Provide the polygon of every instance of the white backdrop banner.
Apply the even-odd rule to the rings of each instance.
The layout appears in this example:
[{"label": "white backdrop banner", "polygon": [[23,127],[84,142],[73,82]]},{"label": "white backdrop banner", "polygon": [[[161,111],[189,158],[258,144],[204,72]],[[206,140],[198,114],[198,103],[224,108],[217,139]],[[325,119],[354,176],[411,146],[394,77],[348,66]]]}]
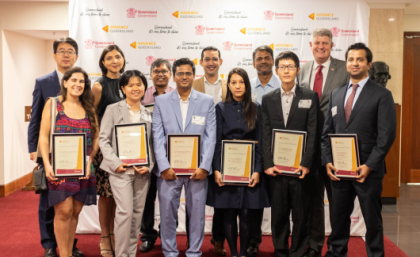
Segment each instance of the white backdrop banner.
[{"label": "white backdrop banner", "polygon": [[[199,63],[202,49],[208,46],[214,46],[220,49],[223,63],[218,74],[225,78],[232,68],[243,67],[252,79],[257,74],[252,64],[252,51],[260,45],[269,45],[277,56],[281,51],[293,51],[298,55],[302,64],[314,59],[309,44],[313,29],[320,27],[328,28],[332,31],[334,45],[331,56],[343,60],[347,47],[356,42],[368,43],[369,8],[364,1],[325,1],[241,0],[226,1],[222,0],[205,1],[201,0],[176,0],[172,1],[160,0],[149,1],[127,0],[116,1],[110,0],[69,0],[70,36],[79,43],[79,59],[76,65],[80,66],[88,72],[91,80],[95,81],[102,75],[99,66],[99,59],[102,51],[107,45],[116,44],[123,50],[127,62],[126,69],[138,69],[147,76],[150,82],[150,65],[157,58],[165,58],[172,62],[181,57],[188,57],[197,64],[196,78],[203,76],[203,70]],[[88,207],[83,210],[79,221],[78,232],[83,233],[99,232],[96,207]],[[357,199],[352,217],[351,235],[365,235],[365,226]],[[264,233],[271,233],[270,224],[270,212],[267,208],[264,214],[263,229]],[[179,217],[180,221],[178,232],[185,231],[184,218],[184,202],[181,202]],[[211,232],[212,209],[207,207],[205,232]],[[330,229],[328,208],[326,208],[326,230],[328,234]],[[159,211],[156,207],[156,223],[159,223]],[[171,80],[171,87],[175,86]]]}]

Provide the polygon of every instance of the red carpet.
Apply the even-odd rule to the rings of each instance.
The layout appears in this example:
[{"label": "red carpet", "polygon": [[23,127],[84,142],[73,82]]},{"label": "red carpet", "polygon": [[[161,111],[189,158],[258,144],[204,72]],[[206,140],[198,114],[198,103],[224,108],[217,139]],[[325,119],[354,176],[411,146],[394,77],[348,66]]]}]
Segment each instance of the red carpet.
[{"label": "red carpet", "polygon": [[[38,229],[37,211],[38,205],[38,196],[31,192],[18,191],[4,198],[0,198],[0,256],[11,257],[26,256],[39,257],[43,256],[43,249],[40,243],[40,237]],[[86,257],[95,256],[99,256],[98,244],[100,237],[99,235],[75,235],[79,239],[78,248],[82,250]],[[358,237],[352,237],[349,242],[349,248],[348,257],[361,257],[366,256],[365,244],[362,238]],[[402,257],[407,255],[398,248],[398,247],[385,236],[385,252],[387,257]],[[270,236],[264,236],[260,249],[259,257],[264,257],[273,256],[273,248]],[[215,256],[212,251],[212,246],[209,241],[211,236],[206,236],[204,240],[202,248],[203,256]],[[154,250],[146,254],[138,253],[137,256],[148,257],[162,256],[160,241],[158,238]],[[186,236],[178,236],[178,249],[180,249],[180,256],[185,256],[186,246]],[[228,256],[231,255],[225,242],[225,247],[228,252]],[[324,255],[326,251],[326,247],[324,247]]]}]

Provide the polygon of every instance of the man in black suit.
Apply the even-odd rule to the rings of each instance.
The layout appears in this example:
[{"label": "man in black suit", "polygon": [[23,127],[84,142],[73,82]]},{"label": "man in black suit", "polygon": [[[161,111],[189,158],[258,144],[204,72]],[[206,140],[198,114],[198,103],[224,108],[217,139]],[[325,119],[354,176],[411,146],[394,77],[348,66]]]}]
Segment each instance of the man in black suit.
[{"label": "man in black suit", "polygon": [[[345,62],[331,57],[331,52],[334,45],[332,38],[332,32],[326,28],[316,28],[312,33],[312,39],[309,43],[314,59],[301,66],[301,70],[298,76],[298,82],[300,86],[313,90],[317,92],[320,100],[320,113],[318,121],[318,136],[321,137],[323,125],[328,107],[329,99],[331,92],[349,81],[349,75],[347,71]],[[331,218],[331,206],[333,205],[331,183],[324,166],[321,165],[321,156],[320,145],[318,145],[318,152],[316,161],[318,172],[319,173],[315,178],[314,182],[317,190],[314,195],[312,212],[311,233],[306,254],[302,257],[320,257],[325,240],[325,222],[324,199],[324,193],[326,189],[329,205]],[[330,238],[328,238],[327,245],[330,250]]]},{"label": "man in black suit", "polygon": [[[347,70],[350,75],[350,82],[335,90],[331,94],[321,142],[322,154],[322,162],[326,167],[328,175],[331,179],[334,205],[332,207],[332,228],[331,239],[332,253],[328,256],[347,256],[348,244],[351,223],[350,216],[353,211],[355,197],[358,196],[363,216],[365,220],[367,230],[366,235],[366,248],[368,256],[377,257],[384,256],[383,227],[381,212],[382,206],[381,200],[382,184],[383,177],[386,172],[384,160],[396,136],[396,113],[393,98],[390,91],[369,79],[368,71],[372,63],[372,52],[362,43],[357,43],[350,46],[346,53],[346,62]],[[358,173],[357,180],[341,180],[334,175],[335,168],[332,163],[331,143],[328,134],[357,134],[361,165],[357,169]]]},{"label": "man in black suit", "polygon": [[[298,57],[292,52],[287,51],[279,54],[275,61],[276,71],[281,81],[281,88],[275,90],[264,95],[262,99],[262,152],[265,172],[269,176],[269,188],[271,204],[271,220],[272,236],[276,257],[302,257],[309,239],[310,221],[312,197],[315,191],[313,179],[317,171],[312,169],[317,149],[317,124],[319,109],[319,100],[316,92],[299,86],[295,83],[295,79],[300,70]],[[272,151],[272,137],[273,129],[281,129],[301,131],[307,132],[306,148],[299,167],[294,173],[303,173],[299,178],[282,175],[280,170],[274,165]],[[289,251],[288,239],[290,234],[290,211],[292,211],[293,230],[291,247]]]},{"label": "man in black suit", "polygon": [[[54,41],[53,46],[54,51],[53,56],[58,68],[51,73],[36,79],[35,87],[33,92],[33,96],[31,117],[28,129],[28,147],[30,155],[30,159],[36,162],[37,160],[37,150],[40,126],[44,104],[49,97],[57,96],[60,90],[60,81],[66,71],[74,65],[78,58],[78,46],[75,40],[68,37],[63,37]],[[48,191],[40,193],[39,211],[38,209],[41,243],[45,250],[44,257],[56,257],[57,255],[56,250],[57,244],[55,239],[53,222],[55,213],[53,207],[48,208]],[[84,256],[82,252],[76,248],[77,239],[75,239],[72,255],[76,257]]]}]

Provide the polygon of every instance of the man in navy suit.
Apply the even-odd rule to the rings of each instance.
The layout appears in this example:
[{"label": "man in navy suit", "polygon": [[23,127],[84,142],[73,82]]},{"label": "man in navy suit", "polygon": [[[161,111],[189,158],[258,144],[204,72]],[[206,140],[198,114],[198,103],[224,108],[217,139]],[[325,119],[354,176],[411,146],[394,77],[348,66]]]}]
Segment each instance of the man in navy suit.
[{"label": "man in navy suit", "polygon": [[[51,73],[36,79],[35,87],[33,93],[33,97],[31,118],[28,129],[28,146],[31,160],[37,162],[37,150],[40,126],[42,116],[42,112],[47,98],[57,96],[60,90],[60,82],[65,72],[74,65],[78,58],[78,46],[75,40],[68,37],[63,37],[54,41],[53,46],[54,51],[53,56],[58,68]],[[57,244],[55,239],[53,221],[54,221],[54,208],[52,207],[48,208],[48,192],[44,192],[40,194],[39,211],[38,209],[41,240],[41,244],[45,250],[44,257],[56,257],[57,255],[56,250]],[[83,253],[75,247],[77,240],[76,238],[73,251],[73,256],[83,256]]]}]

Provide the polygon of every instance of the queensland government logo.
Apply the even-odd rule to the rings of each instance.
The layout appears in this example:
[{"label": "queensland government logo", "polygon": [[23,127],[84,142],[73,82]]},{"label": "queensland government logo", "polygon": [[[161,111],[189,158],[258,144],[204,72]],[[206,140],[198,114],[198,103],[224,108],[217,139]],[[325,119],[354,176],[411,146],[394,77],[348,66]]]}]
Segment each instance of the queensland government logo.
[{"label": "queensland government logo", "polygon": [[199,12],[197,11],[177,11],[173,13],[172,12],[172,16],[174,16],[176,18],[203,18],[203,15],[199,14]]},{"label": "queensland government logo", "polygon": [[261,27],[252,27],[246,28],[247,27],[240,29],[240,32],[245,35],[268,35],[272,34],[270,32],[265,29],[267,28]]},{"label": "queensland government logo", "polygon": [[335,20],[333,21],[339,20],[339,17],[334,16],[334,13],[313,13],[308,16],[308,17],[313,20]]},{"label": "queensland government logo", "polygon": [[330,29],[334,37],[343,36],[359,36],[359,30],[354,30],[356,29],[350,30],[340,29],[336,27],[334,27]]},{"label": "queensland government logo", "polygon": [[197,41],[193,41],[189,42],[187,41],[183,41],[181,44],[176,47],[176,49],[181,50],[197,50],[204,49],[204,46],[201,45],[201,42]]},{"label": "queensland government logo", "polygon": [[95,41],[91,39],[87,39],[86,41],[85,39],[85,49],[102,48],[104,48],[109,45],[114,45],[114,41]]},{"label": "queensland government logo", "polygon": [[283,20],[287,19],[289,20],[293,20],[294,14],[295,13],[279,13],[268,10],[264,12],[264,20],[273,20],[273,18],[277,20],[279,19],[283,19]]},{"label": "queensland government logo", "polygon": [[274,12],[267,10],[269,11],[265,11],[264,14],[264,19],[267,20],[272,20],[273,16],[274,16]]},{"label": "queensland government logo", "polygon": [[111,16],[109,12],[108,14],[105,10],[104,12],[104,8],[96,8],[86,7],[85,10],[80,13],[80,16],[93,17],[107,17]]},{"label": "queensland government logo", "polygon": [[224,51],[241,50],[252,50],[252,43],[234,43],[230,41],[226,41],[224,42],[223,43],[223,49]]},{"label": "queensland government logo", "polygon": [[[146,65],[149,66],[157,59],[155,56],[148,56],[144,59],[146,59]],[[168,58],[165,60],[168,60],[172,65],[175,60],[176,62],[176,58]]]},{"label": "queensland government logo", "polygon": [[106,25],[101,29],[108,33],[133,33],[134,31],[130,29],[129,30],[129,26],[115,25],[110,25],[112,26]]},{"label": "queensland government logo", "polygon": [[127,18],[137,18],[135,17],[144,18],[148,18],[146,17],[152,18],[156,18],[157,16],[157,11],[147,11],[137,10],[134,8],[130,8],[128,9],[127,10]]},{"label": "queensland government logo", "polygon": [[167,26],[155,25],[154,28],[149,30],[149,33],[160,34],[177,34],[180,32],[177,30],[173,29],[173,26]]},{"label": "queensland government logo", "polygon": [[221,19],[247,19],[248,17],[248,16],[243,14],[242,11],[224,10],[224,12],[218,16]]},{"label": "queensland government logo", "polygon": [[131,47],[135,49],[161,49],[161,45],[160,47],[156,42],[152,41],[153,42],[145,41],[142,41],[138,42],[134,42],[130,44]]},{"label": "queensland government logo", "polygon": [[291,27],[290,31],[288,31],[284,34],[287,36],[305,36],[310,35],[312,34],[307,27],[301,27],[299,28]]},{"label": "queensland government logo", "polygon": [[213,34],[225,34],[225,28],[219,27],[205,27],[202,25],[197,25],[195,28],[195,33],[196,35]]}]

